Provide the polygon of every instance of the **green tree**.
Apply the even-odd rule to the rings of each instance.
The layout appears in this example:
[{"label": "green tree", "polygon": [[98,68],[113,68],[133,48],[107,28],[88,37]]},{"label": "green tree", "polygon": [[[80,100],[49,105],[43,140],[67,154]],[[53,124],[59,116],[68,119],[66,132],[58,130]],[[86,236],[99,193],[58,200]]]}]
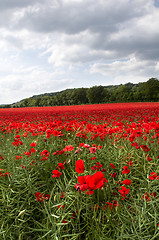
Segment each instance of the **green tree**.
[{"label": "green tree", "polygon": [[77,104],[84,104],[88,103],[87,93],[87,89],[85,88],[79,88],[77,89],[73,89],[71,95],[72,104],[76,105]]},{"label": "green tree", "polygon": [[145,83],[144,88],[145,96],[147,101],[159,101],[159,80],[156,78],[151,78]]},{"label": "green tree", "polygon": [[97,103],[101,103],[103,102],[104,94],[104,87],[100,85],[101,86],[94,86],[88,89],[87,92],[87,96],[89,103],[93,104]]}]

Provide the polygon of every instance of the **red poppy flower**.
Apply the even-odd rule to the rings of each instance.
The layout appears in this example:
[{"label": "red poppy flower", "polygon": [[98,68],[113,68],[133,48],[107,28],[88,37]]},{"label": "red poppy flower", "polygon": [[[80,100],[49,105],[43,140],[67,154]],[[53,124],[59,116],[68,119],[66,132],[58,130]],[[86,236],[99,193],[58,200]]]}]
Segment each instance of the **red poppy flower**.
[{"label": "red poppy flower", "polygon": [[123,181],[122,184],[129,185],[131,185],[131,180],[127,179]]},{"label": "red poppy flower", "polygon": [[53,170],[52,173],[53,173],[52,177],[55,178],[55,177],[59,178],[62,173],[57,170]]},{"label": "red poppy flower", "polygon": [[58,163],[58,165],[57,169],[62,169],[63,170],[65,168],[63,163]]},{"label": "red poppy flower", "polygon": [[76,168],[75,169],[77,173],[83,173],[85,169],[84,165],[84,161],[81,159],[79,160],[77,160],[75,166]]},{"label": "red poppy flower", "polygon": [[89,180],[91,177],[91,175],[87,175],[85,176],[78,176],[77,180],[79,184],[76,184],[75,187],[77,191],[80,190],[80,191],[84,191],[88,190],[89,186]]},{"label": "red poppy flower", "polygon": [[146,200],[148,201],[146,202],[150,201],[149,193],[146,192],[143,196],[143,199]]},{"label": "red poppy flower", "polygon": [[121,189],[119,189],[120,194],[121,192],[122,197],[126,197],[127,193],[128,194],[130,189],[125,188],[125,186],[121,186]]},{"label": "red poppy flower", "polygon": [[147,156],[147,160],[150,161],[153,159],[149,156]]},{"label": "red poppy flower", "polygon": [[111,168],[114,169],[115,169],[115,165],[111,163],[110,164]]},{"label": "red poppy flower", "polygon": [[94,154],[92,153],[96,153],[97,150],[96,147],[90,147],[90,149],[89,147],[90,153]]},{"label": "red poppy flower", "polygon": [[71,145],[69,145],[65,146],[65,148],[63,150],[64,152],[69,151],[71,151],[75,148]]},{"label": "red poppy flower", "polygon": [[33,142],[29,145],[32,147],[34,147],[38,144],[37,143]]},{"label": "red poppy flower", "polygon": [[39,192],[36,192],[35,194],[37,202],[38,201],[44,202],[43,201],[43,197],[42,199],[43,195],[43,194]]},{"label": "red poppy flower", "polygon": [[122,174],[129,174],[130,172],[129,168],[126,166],[123,167],[124,171],[123,169]]},{"label": "red poppy flower", "polygon": [[50,194],[43,195],[43,193],[37,192],[35,193],[36,199],[36,201],[44,202],[42,201],[47,200],[50,198]]},{"label": "red poppy flower", "polygon": [[96,189],[104,187],[104,182],[105,182],[109,183],[108,182],[106,178],[104,178],[104,174],[100,171],[97,171],[89,180],[89,188],[93,190],[97,190]]},{"label": "red poppy flower", "polygon": [[110,176],[114,178],[116,177],[117,173],[115,171],[114,173],[110,173]]},{"label": "red poppy flower", "polygon": [[40,155],[43,156],[48,157],[50,153],[49,154],[48,149],[47,151],[46,149],[42,151]]},{"label": "red poppy flower", "polygon": [[141,145],[140,147],[146,152],[150,151],[150,150],[147,145]]},{"label": "red poppy flower", "polygon": [[43,198],[46,200],[49,200],[50,198],[50,194],[46,194],[46,196],[45,194]]},{"label": "red poppy flower", "polygon": [[33,148],[31,148],[31,153],[33,153],[37,151]]},{"label": "red poppy flower", "polygon": [[151,171],[151,176],[149,176],[149,179],[152,180],[156,180],[157,179],[158,181],[159,177],[157,174],[158,173],[152,172]]}]

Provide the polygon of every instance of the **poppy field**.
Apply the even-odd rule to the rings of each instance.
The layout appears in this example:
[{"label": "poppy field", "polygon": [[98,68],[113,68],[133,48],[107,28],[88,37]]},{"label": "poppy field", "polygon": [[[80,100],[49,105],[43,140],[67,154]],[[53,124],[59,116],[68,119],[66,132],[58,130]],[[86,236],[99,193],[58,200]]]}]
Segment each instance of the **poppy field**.
[{"label": "poppy field", "polygon": [[77,240],[101,240],[126,239],[155,240],[159,238],[159,112],[159,103],[117,103],[115,104],[81,105],[76,106],[19,108],[0,109],[0,239],[9,240],[35,240],[40,239],[53,240]]}]

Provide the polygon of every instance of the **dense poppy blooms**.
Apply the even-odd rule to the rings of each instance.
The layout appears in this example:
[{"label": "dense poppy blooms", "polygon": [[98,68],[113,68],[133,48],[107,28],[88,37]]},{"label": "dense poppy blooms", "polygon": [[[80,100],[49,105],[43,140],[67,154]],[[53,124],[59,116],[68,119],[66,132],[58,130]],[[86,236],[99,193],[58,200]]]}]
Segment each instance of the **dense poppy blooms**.
[{"label": "dense poppy blooms", "polygon": [[[153,166],[155,171],[150,173],[148,178],[156,183],[159,178],[157,168],[156,153],[152,146],[154,142],[155,148],[159,142],[159,125],[158,121],[159,111],[159,102],[155,105],[147,103],[136,104],[110,104],[69,107],[30,108],[22,109],[4,109],[0,110],[0,125],[1,137],[7,137],[9,141],[8,135],[12,133],[13,145],[13,160],[16,156],[16,164],[19,166],[20,159],[22,158],[22,169],[29,169],[30,165],[35,166],[34,158],[36,159],[36,166],[40,166],[39,155],[41,155],[40,161],[47,160],[49,153],[44,147],[49,148],[52,154],[58,157],[52,156],[46,164],[55,164],[56,170],[53,170],[52,178],[59,178],[61,175],[60,169],[67,168],[65,176],[69,178],[72,172],[72,178],[78,174],[73,174],[73,170],[68,174],[69,169],[76,165],[76,171],[82,174],[87,166],[87,176],[78,176],[74,191],[76,189],[78,195],[82,191],[89,195],[93,194],[97,189],[101,189],[106,185],[107,181],[104,175],[107,167],[106,175],[110,178],[115,176],[115,180],[111,179],[110,193],[105,203],[106,209],[117,206],[117,200],[110,201],[111,197],[115,196],[116,200],[120,195],[124,200],[131,189],[127,188],[131,183],[130,180],[120,174],[129,174],[131,169],[128,168],[134,163],[132,180],[135,176],[135,167],[139,165],[136,159],[136,155],[144,155],[148,159],[143,163],[151,168],[146,168],[146,174]],[[117,159],[113,162],[111,158],[104,160],[104,155],[101,151],[105,151],[105,143],[107,143],[109,151],[109,143],[118,150],[121,149],[121,162],[117,165]],[[147,201],[157,197],[157,191],[150,193],[143,193]],[[38,192],[36,195],[38,201],[44,201],[48,196]],[[0,170],[0,178],[10,174],[6,170]],[[134,149],[126,154],[124,147],[128,145]],[[6,150],[0,156],[0,160],[8,158]],[[82,160],[75,160],[86,157],[87,165]],[[47,169],[42,161],[42,166],[44,173]],[[90,175],[91,169],[96,170],[97,173]],[[154,160],[154,164],[149,163],[152,159],[152,155]],[[91,160],[101,161],[94,164]],[[99,201],[101,209],[104,203]],[[149,157],[145,154],[151,150]],[[25,161],[27,156],[29,157],[29,162]],[[38,149],[34,146],[37,141]],[[71,150],[73,155],[68,157]],[[124,168],[120,171],[121,163]],[[116,168],[115,172],[110,170]],[[97,198],[94,195],[93,201]],[[73,142],[73,146],[68,144]],[[28,146],[25,144],[28,140]],[[25,145],[22,146],[24,140]],[[112,162],[109,167],[110,160]],[[3,146],[0,151],[3,151]],[[73,183],[76,180],[72,179]],[[66,189],[62,189],[64,192]],[[19,171],[18,167],[16,170]]]},{"label": "dense poppy blooms", "polygon": [[75,165],[75,169],[78,174],[79,172],[79,174],[84,172],[85,168],[84,166],[84,162],[81,158],[80,160],[77,160]]}]

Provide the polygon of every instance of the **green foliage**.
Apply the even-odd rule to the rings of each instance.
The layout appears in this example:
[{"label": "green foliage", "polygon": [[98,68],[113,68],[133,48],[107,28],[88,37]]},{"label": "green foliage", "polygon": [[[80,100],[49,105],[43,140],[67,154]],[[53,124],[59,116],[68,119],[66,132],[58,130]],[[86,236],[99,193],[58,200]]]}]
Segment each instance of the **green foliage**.
[{"label": "green foliage", "polygon": [[87,92],[87,94],[88,100],[90,104],[101,103],[102,103],[104,96],[105,91],[104,93],[104,87],[102,86],[94,86],[90,88],[89,88]]},{"label": "green foliage", "polygon": [[39,106],[37,107],[46,106],[52,106],[73,105],[88,104],[103,103],[126,102],[149,102],[153,101],[158,102],[159,100],[159,80],[156,78],[151,78],[146,82],[135,84],[130,83],[111,86],[94,86],[90,88],[85,88],[69,89],[59,92],[51,93],[47,93],[39,95],[24,99],[19,102],[9,105],[1,105],[0,108],[19,107],[30,107]]}]

